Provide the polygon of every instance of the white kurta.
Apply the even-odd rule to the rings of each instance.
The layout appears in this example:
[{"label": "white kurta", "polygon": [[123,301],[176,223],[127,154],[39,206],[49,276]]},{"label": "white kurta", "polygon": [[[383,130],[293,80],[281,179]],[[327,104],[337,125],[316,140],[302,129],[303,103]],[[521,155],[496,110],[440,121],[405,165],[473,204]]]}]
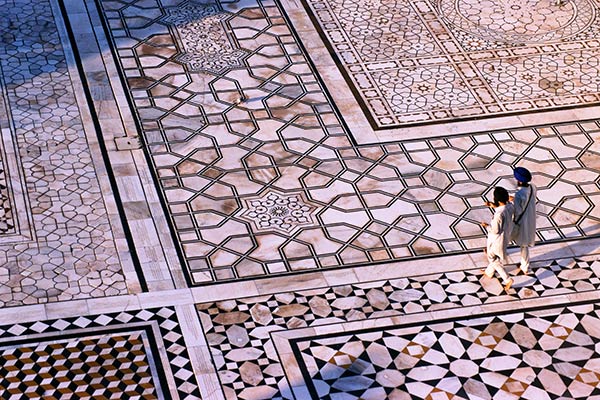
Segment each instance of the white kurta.
[{"label": "white kurta", "polygon": [[504,206],[496,207],[495,212],[488,227],[487,246],[487,254],[489,258],[499,257],[503,262],[507,260],[507,247],[510,241],[510,237],[513,227],[513,219],[514,207],[510,202]]},{"label": "white kurta", "polygon": [[[531,184],[527,187],[520,187],[518,191],[515,193],[513,201],[514,205],[514,218],[516,221],[523,212],[523,215],[519,221],[518,227],[516,223],[512,235],[512,239],[516,245],[523,246],[533,246],[536,238],[536,198],[537,188]],[[531,199],[527,204],[529,195]]]}]

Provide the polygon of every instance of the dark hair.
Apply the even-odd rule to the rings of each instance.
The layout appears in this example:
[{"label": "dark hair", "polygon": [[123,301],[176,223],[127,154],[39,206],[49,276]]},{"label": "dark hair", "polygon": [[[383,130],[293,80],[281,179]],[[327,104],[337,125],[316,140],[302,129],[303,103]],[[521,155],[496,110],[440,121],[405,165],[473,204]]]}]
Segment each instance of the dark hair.
[{"label": "dark hair", "polygon": [[498,206],[500,202],[505,203],[507,203],[509,199],[509,195],[507,191],[507,190],[502,187],[499,186],[494,188],[493,196],[495,205]]}]

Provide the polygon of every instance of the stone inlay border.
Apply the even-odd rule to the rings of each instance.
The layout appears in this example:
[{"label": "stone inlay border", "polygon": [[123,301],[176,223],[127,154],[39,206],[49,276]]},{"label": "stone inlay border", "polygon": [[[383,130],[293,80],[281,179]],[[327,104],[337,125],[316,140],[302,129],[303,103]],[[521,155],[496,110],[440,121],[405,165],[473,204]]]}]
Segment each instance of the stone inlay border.
[{"label": "stone inlay border", "polygon": [[[159,308],[90,315],[0,326],[0,346],[10,346],[21,348],[43,342],[58,335],[63,338],[70,337],[73,342],[78,342],[77,346],[85,350],[85,341],[91,336],[114,337],[125,332],[145,332],[148,338],[147,349],[152,348],[153,357],[147,361],[153,363],[155,370],[159,377],[164,395],[176,399],[200,399],[200,394],[175,310],[172,306]],[[83,368],[80,384],[89,383],[94,378],[93,361],[88,370],[85,365],[75,364],[73,368]],[[0,387],[0,397],[7,398],[11,395],[18,396],[23,394],[21,384],[16,388]],[[60,351],[65,348],[62,344],[58,343],[51,346]],[[35,377],[36,381],[43,378],[43,374]],[[118,385],[123,385],[127,386],[125,380]],[[124,349],[126,354],[131,349]],[[146,352],[146,356],[151,354]]]},{"label": "stone inlay border", "polygon": [[[519,164],[533,170],[539,190],[539,239],[547,241],[586,237],[600,233],[600,212],[595,200],[599,192],[600,126],[594,121],[535,127],[372,146],[354,146],[287,21],[279,3],[267,0],[241,3],[218,2],[221,12],[229,16],[223,22],[233,45],[251,54],[242,65],[217,73],[193,72],[175,60],[180,50],[170,25],[163,21],[167,9],[157,2],[143,3],[148,18],[141,29],[139,20],[128,15],[139,9],[137,2],[99,1],[107,30],[130,95],[183,255],[191,285],[195,285],[365,264],[470,251],[484,246],[486,236],[478,223],[491,217],[482,203],[493,185],[513,186],[511,168]],[[241,216],[248,211],[247,202],[273,190],[279,193],[299,193],[316,208],[314,224],[300,226],[288,233],[274,227],[263,230]]]},{"label": "stone inlay border", "polygon": [[5,156],[3,142],[4,141],[0,140],[0,236],[16,233],[16,225],[13,213],[13,208],[10,189],[7,177],[6,154]]},{"label": "stone inlay border", "polygon": [[252,396],[292,398],[291,389],[283,368],[279,353],[273,347],[272,334],[281,331],[353,321],[368,321],[378,318],[408,315],[473,306],[497,304],[503,310],[512,310],[517,301],[555,296],[563,296],[594,292],[600,289],[600,262],[595,257],[564,259],[535,263],[532,277],[516,276],[513,289],[508,295],[504,294],[501,284],[495,279],[483,279],[480,270],[471,270],[416,276],[387,281],[380,281],[258,296],[197,305],[201,320],[226,399],[252,398]]}]

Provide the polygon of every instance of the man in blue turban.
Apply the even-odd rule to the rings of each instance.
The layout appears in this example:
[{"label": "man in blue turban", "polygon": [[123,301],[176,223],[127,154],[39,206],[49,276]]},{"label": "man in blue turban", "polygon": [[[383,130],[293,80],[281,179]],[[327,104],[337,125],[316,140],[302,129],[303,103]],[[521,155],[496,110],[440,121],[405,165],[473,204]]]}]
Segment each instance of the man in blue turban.
[{"label": "man in blue turban", "polygon": [[521,261],[519,271],[527,275],[530,266],[529,251],[529,247],[534,246],[536,235],[536,198],[537,188],[531,183],[532,177],[530,171],[523,167],[518,167],[514,169],[514,178],[516,179],[518,189],[515,194],[511,199],[514,205],[514,227],[511,235],[511,239],[516,245],[520,246],[521,254]]}]

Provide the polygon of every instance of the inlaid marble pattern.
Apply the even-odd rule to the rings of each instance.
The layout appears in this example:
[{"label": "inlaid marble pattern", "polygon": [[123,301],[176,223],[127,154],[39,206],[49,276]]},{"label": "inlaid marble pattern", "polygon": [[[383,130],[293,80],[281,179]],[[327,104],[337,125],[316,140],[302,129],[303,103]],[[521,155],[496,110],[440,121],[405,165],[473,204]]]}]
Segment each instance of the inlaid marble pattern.
[{"label": "inlaid marble pattern", "polygon": [[175,311],[171,306],[154,309],[120,312],[0,326],[0,397],[4,399],[43,398],[71,398],[90,399],[99,398],[116,399],[127,398],[148,399],[152,398],[199,399],[200,395]]},{"label": "inlaid marble pattern", "polygon": [[[489,132],[427,140],[416,140],[384,145],[356,147],[353,143],[293,33],[279,4],[269,0],[227,3],[166,2],[99,2],[137,117],[178,238],[192,285],[394,260],[479,250],[486,240],[478,221],[490,219],[490,212],[482,204],[491,187],[500,184],[512,189],[511,169],[518,164],[532,169],[539,189],[539,240],[562,240],[600,233],[600,211],[595,200],[598,192],[600,127],[595,121]],[[166,17],[179,7],[182,14],[197,6],[219,20],[229,44],[250,54],[239,67],[234,63],[217,73],[206,68],[200,72],[177,57],[191,50],[176,38],[188,32]],[[282,198],[296,198],[308,207],[299,220],[286,222],[270,212],[287,213],[285,209],[272,209],[260,203],[275,193]],[[143,24],[135,15],[144,8]]]},{"label": "inlaid marble pattern", "polygon": [[366,399],[472,399],[525,399],[536,400],[561,398],[578,399],[600,399],[600,352],[597,344],[600,338],[600,304],[586,305],[521,313],[511,313],[403,328],[385,327],[362,332],[341,333],[322,339],[298,340],[294,345],[300,358],[300,367],[310,379],[307,383],[312,398],[345,400]]},{"label": "inlaid marble pattern", "polygon": [[1,84],[6,100],[3,96],[2,135],[15,135],[10,139],[18,151],[9,165],[2,165],[10,171],[18,169],[25,182],[22,188],[13,180],[13,190],[28,198],[27,209],[24,202],[16,212],[29,215],[35,237],[22,237],[16,244],[11,240],[0,238],[0,306],[11,306],[127,293],[119,255],[109,218],[93,159],[101,156],[97,153],[93,155],[85,132],[79,106],[66,62],[66,58],[52,10],[49,2],[23,1],[16,8],[12,1],[2,0],[0,4],[3,13],[0,28],[4,35],[0,53]]},{"label": "inlaid marble pattern", "polygon": [[600,26],[598,5],[590,0],[576,0],[557,5],[553,2],[528,0],[517,3],[501,0],[442,0],[420,1],[392,0],[304,0],[324,40],[341,65],[346,79],[369,114],[374,129],[381,129],[472,118],[498,117],[510,114],[555,109],[596,103],[600,98],[598,35]]},{"label": "inlaid marble pattern", "polygon": [[[499,281],[483,279],[480,270],[472,270],[417,276],[389,281],[378,281],[295,292],[284,292],[268,296],[252,297],[197,305],[199,313],[227,399],[270,398],[292,398],[290,384],[285,375],[279,354],[273,347],[272,336],[275,332],[354,321],[413,314],[502,302],[502,309],[512,310],[519,300],[597,291],[600,287],[600,262],[593,257],[578,259],[563,259],[550,262],[537,263],[533,267],[533,277],[516,276],[513,288],[509,294],[503,294],[503,289]],[[341,327],[332,331],[344,331]],[[363,380],[359,379],[357,385],[362,384]]]},{"label": "inlaid marble pattern", "polygon": [[16,226],[13,214],[13,207],[11,199],[11,193],[9,189],[7,176],[5,156],[3,146],[2,140],[0,140],[0,236],[16,232]]},{"label": "inlaid marble pattern", "polygon": [[246,52],[240,49],[233,49],[222,22],[228,17],[221,12],[216,4],[206,4],[192,3],[179,7],[177,6],[165,9],[169,15],[162,20],[166,23],[175,27],[174,31],[179,39],[180,46],[186,52],[175,59],[186,64],[193,70],[198,71],[205,70],[218,73],[229,68],[241,66]]},{"label": "inlaid marble pattern", "polygon": [[[308,46],[301,29],[314,30],[298,2],[171,0],[0,0],[2,101],[0,107],[2,139],[0,194],[7,193],[16,231],[0,235],[0,398],[143,398],[227,400],[346,398],[427,398],[598,398],[598,304],[600,297],[600,200],[600,123],[574,114],[569,122],[491,130],[483,123],[461,134],[449,127],[421,138],[374,145],[357,145],[350,135],[368,135],[331,102],[318,61],[324,50]],[[496,184],[513,189],[512,166],[530,167],[538,190],[538,241],[530,276],[515,275],[515,265],[507,266],[515,285],[506,293],[498,280],[482,277],[484,233],[477,223],[491,217],[483,202]],[[590,33],[582,0],[574,0],[548,17],[544,8],[529,2],[511,13],[522,26],[494,26],[497,36],[518,34],[525,46],[498,41],[493,51],[509,50],[522,60],[551,53],[517,54],[517,49],[556,45]],[[452,20],[449,9],[440,21],[456,35],[475,35],[475,3],[462,0],[455,12],[466,12],[466,21]],[[478,14],[492,27],[497,19],[496,0]],[[471,101],[456,90],[457,98],[442,98],[449,104]],[[529,24],[525,18],[527,9],[535,9],[537,20]],[[432,71],[446,76],[446,66],[430,66]],[[438,34],[423,50],[440,45]],[[549,81],[546,87],[558,93],[563,89]],[[496,72],[509,65],[492,64]]]},{"label": "inlaid marble pattern", "polygon": [[30,398],[40,396],[44,398],[116,398],[143,399],[157,398],[159,393],[164,396],[157,388],[152,375],[156,375],[156,371],[151,371],[142,334],[137,332],[117,335],[80,338],[64,341],[58,340],[50,342],[0,348],[0,393],[4,399],[21,399],[24,395]]}]

